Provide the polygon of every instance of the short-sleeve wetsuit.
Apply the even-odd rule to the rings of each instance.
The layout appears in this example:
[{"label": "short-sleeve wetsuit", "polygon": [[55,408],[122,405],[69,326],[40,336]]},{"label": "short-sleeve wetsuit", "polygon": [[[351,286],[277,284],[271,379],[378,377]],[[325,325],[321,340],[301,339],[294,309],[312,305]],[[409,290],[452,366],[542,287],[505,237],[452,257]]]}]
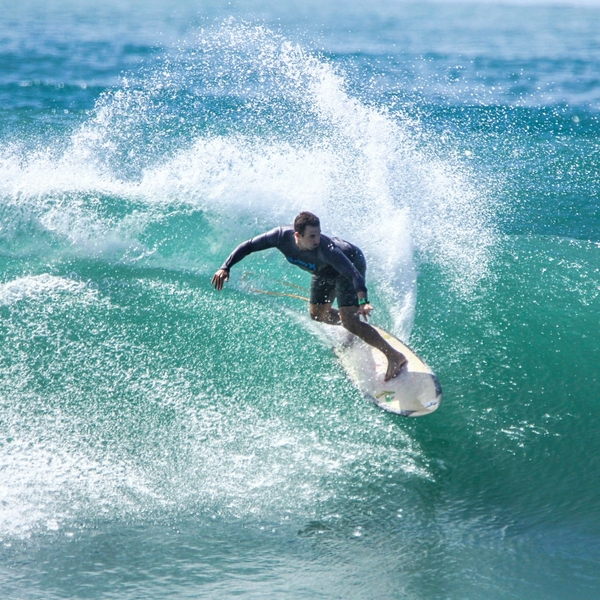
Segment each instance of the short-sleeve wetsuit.
[{"label": "short-sleeve wetsuit", "polygon": [[319,246],[313,250],[301,250],[296,244],[293,227],[282,226],[242,243],[234,250],[221,267],[227,270],[253,252],[276,248],[281,251],[289,262],[312,274],[310,304],[325,304],[337,298],[338,306],[358,306],[357,292],[367,293],[365,281],[366,263],[363,253],[359,248],[346,241],[321,234]]}]

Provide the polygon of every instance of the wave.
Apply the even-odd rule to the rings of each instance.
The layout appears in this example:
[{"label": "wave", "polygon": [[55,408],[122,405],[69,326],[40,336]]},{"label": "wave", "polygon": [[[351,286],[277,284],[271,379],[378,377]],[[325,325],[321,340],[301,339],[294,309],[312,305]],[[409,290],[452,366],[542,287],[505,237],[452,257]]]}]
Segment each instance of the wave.
[{"label": "wave", "polygon": [[225,229],[224,245],[212,244],[217,265],[228,244],[283,222],[290,222],[300,209],[319,213],[326,231],[361,245],[369,260],[370,277],[393,310],[397,329],[409,329],[415,302],[415,256],[440,265],[455,291],[468,293],[487,272],[495,243],[493,203],[488,192],[478,185],[476,173],[458,157],[441,157],[437,141],[424,133],[417,118],[351,95],[346,75],[324,58],[310,53],[267,28],[229,21],[215,28],[204,30],[132,77],[123,77],[120,87],[102,93],[88,119],[69,134],[49,144],[38,141],[35,150],[13,145],[1,150],[2,176],[0,183],[6,235],[19,230],[24,218],[66,251],[127,260],[148,257],[160,261],[160,234],[149,247],[147,227],[168,221],[169,216],[199,211],[207,215],[213,228],[201,234],[216,237]]}]

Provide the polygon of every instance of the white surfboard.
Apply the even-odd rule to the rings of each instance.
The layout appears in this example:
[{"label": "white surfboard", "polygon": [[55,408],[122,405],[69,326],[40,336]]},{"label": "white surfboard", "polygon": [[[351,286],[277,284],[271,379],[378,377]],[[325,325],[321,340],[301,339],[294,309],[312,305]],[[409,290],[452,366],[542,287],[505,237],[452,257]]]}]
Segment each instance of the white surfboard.
[{"label": "white surfboard", "polygon": [[358,389],[382,409],[399,415],[414,417],[430,414],[439,408],[442,397],[441,387],[437,378],[428,365],[424,362],[408,347],[395,337],[379,327],[375,327],[388,343],[408,357],[408,363],[404,365],[399,375],[390,381],[383,381],[387,368],[387,360],[382,353],[354,336],[345,343],[337,344],[334,349],[343,367]]}]

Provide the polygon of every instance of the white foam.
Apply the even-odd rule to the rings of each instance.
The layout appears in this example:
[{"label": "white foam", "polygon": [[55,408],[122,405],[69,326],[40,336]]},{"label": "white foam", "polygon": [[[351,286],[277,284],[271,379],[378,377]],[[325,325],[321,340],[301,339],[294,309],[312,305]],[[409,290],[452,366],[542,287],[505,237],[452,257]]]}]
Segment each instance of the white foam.
[{"label": "white foam", "polygon": [[67,278],[54,276],[49,274],[43,274],[39,275],[22,277],[0,284],[0,305],[10,305],[26,299],[29,299],[40,296],[46,296],[60,292],[73,293],[81,292],[87,287],[84,283],[72,280]]},{"label": "white foam", "polygon": [[3,479],[11,485],[0,485],[0,536],[23,537],[39,531],[56,531],[74,524],[84,513],[87,517],[115,511],[120,513],[139,510],[140,504],[131,497],[142,495],[146,500],[152,495],[139,472],[124,461],[119,463],[106,458],[89,456],[80,449],[68,446],[68,439],[60,438],[58,443],[48,440],[36,441],[24,438],[19,438],[3,442],[1,470]]}]

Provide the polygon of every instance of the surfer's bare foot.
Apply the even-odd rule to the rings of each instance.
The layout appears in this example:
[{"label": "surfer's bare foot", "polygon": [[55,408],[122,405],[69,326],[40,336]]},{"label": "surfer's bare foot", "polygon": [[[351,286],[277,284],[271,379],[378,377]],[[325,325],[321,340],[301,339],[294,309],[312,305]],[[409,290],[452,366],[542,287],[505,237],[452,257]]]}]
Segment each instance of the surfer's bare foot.
[{"label": "surfer's bare foot", "polygon": [[398,376],[401,371],[403,367],[407,362],[406,358],[403,354],[399,352],[395,352],[394,354],[388,357],[388,368],[384,380],[388,381]]}]

